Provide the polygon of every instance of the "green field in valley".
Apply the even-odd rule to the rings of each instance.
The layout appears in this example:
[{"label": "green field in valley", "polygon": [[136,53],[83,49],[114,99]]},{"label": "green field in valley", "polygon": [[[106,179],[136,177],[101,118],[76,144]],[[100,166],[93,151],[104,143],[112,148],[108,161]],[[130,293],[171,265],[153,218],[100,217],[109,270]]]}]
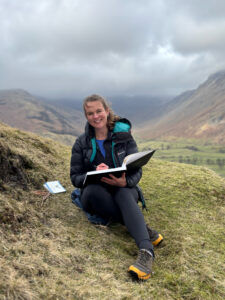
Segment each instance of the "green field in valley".
[{"label": "green field in valley", "polygon": [[169,141],[157,140],[147,141],[142,141],[137,139],[139,148],[138,150],[157,149],[154,157],[164,160],[169,161],[195,165],[202,166],[206,167],[214,171],[219,175],[225,178],[225,145],[221,145],[211,144],[208,142],[204,142],[193,140],[185,140]]}]

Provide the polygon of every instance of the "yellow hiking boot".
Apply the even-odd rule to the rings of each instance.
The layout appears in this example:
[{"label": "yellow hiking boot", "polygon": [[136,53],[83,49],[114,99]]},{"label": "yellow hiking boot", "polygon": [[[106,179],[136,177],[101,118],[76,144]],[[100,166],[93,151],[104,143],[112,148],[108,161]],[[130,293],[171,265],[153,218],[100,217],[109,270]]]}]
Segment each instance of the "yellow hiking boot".
[{"label": "yellow hiking boot", "polygon": [[146,280],[150,278],[151,276],[152,271],[153,257],[149,251],[145,249],[140,249],[138,255],[136,262],[129,267],[128,271],[130,274],[136,278],[143,280]]},{"label": "yellow hiking boot", "polygon": [[146,225],[149,235],[150,240],[154,246],[158,246],[161,242],[162,244],[163,238],[163,236],[155,230],[149,227],[151,226],[147,225]]}]

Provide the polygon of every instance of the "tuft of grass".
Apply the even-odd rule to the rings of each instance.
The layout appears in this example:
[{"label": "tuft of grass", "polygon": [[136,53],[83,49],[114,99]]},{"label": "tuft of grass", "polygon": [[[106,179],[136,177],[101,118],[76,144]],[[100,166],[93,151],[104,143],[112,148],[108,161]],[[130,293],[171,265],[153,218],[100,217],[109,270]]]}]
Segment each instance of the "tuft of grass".
[{"label": "tuft of grass", "polygon": [[[153,277],[146,282],[136,282],[126,273],[129,266],[136,258],[138,249],[125,228],[119,224],[113,224],[108,227],[91,225],[83,213],[71,203],[70,196],[72,188],[69,177],[70,148],[52,141],[19,131],[0,124],[0,141],[3,151],[10,151],[12,162],[20,157],[14,165],[16,172],[21,172],[27,180],[25,189],[22,179],[8,176],[1,177],[0,192],[0,263],[1,267],[0,286],[0,299],[159,299],[193,299],[199,300],[224,299],[225,295],[224,271],[225,267],[225,240],[224,236],[225,214],[225,181],[213,172],[203,167],[168,162],[153,158],[143,169],[143,177],[140,183],[146,199],[148,211],[144,211],[146,222],[162,233],[165,239],[161,247],[155,249],[156,256]],[[43,192],[42,184],[47,180],[60,180],[67,190],[66,193],[52,195],[44,201],[41,194],[35,193],[38,189]],[[27,167],[22,162],[23,160],[33,162]],[[2,154],[1,165],[5,158]]]}]

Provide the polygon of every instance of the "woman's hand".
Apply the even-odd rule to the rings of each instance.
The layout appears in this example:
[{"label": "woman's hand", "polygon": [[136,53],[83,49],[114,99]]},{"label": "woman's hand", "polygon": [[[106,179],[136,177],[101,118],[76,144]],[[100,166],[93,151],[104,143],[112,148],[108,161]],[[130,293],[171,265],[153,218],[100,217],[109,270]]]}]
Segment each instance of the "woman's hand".
[{"label": "woman's hand", "polygon": [[101,170],[110,168],[109,167],[109,166],[103,163],[99,164],[96,168],[96,170]]},{"label": "woman's hand", "polygon": [[101,178],[101,181],[113,186],[124,187],[126,187],[127,184],[126,179],[125,172],[124,172],[121,177],[118,178],[114,176],[111,174],[109,174],[110,178],[104,177]]}]

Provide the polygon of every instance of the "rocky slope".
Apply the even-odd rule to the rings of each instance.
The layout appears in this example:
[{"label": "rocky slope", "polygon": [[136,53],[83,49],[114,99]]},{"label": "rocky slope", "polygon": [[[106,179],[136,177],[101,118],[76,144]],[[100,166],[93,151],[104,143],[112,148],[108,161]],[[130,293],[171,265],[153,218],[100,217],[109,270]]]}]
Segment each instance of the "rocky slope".
[{"label": "rocky slope", "polygon": [[225,71],[221,71],[210,76],[207,81],[202,84],[195,90],[187,92],[177,97],[173,100],[170,103],[165,109],[164,114],[159,119],[155,118],[142,124],[141,128],[136,132],[143,137],[152,138],[165,137],[177,137],[205,139],[217,143],[225,143]]}]

